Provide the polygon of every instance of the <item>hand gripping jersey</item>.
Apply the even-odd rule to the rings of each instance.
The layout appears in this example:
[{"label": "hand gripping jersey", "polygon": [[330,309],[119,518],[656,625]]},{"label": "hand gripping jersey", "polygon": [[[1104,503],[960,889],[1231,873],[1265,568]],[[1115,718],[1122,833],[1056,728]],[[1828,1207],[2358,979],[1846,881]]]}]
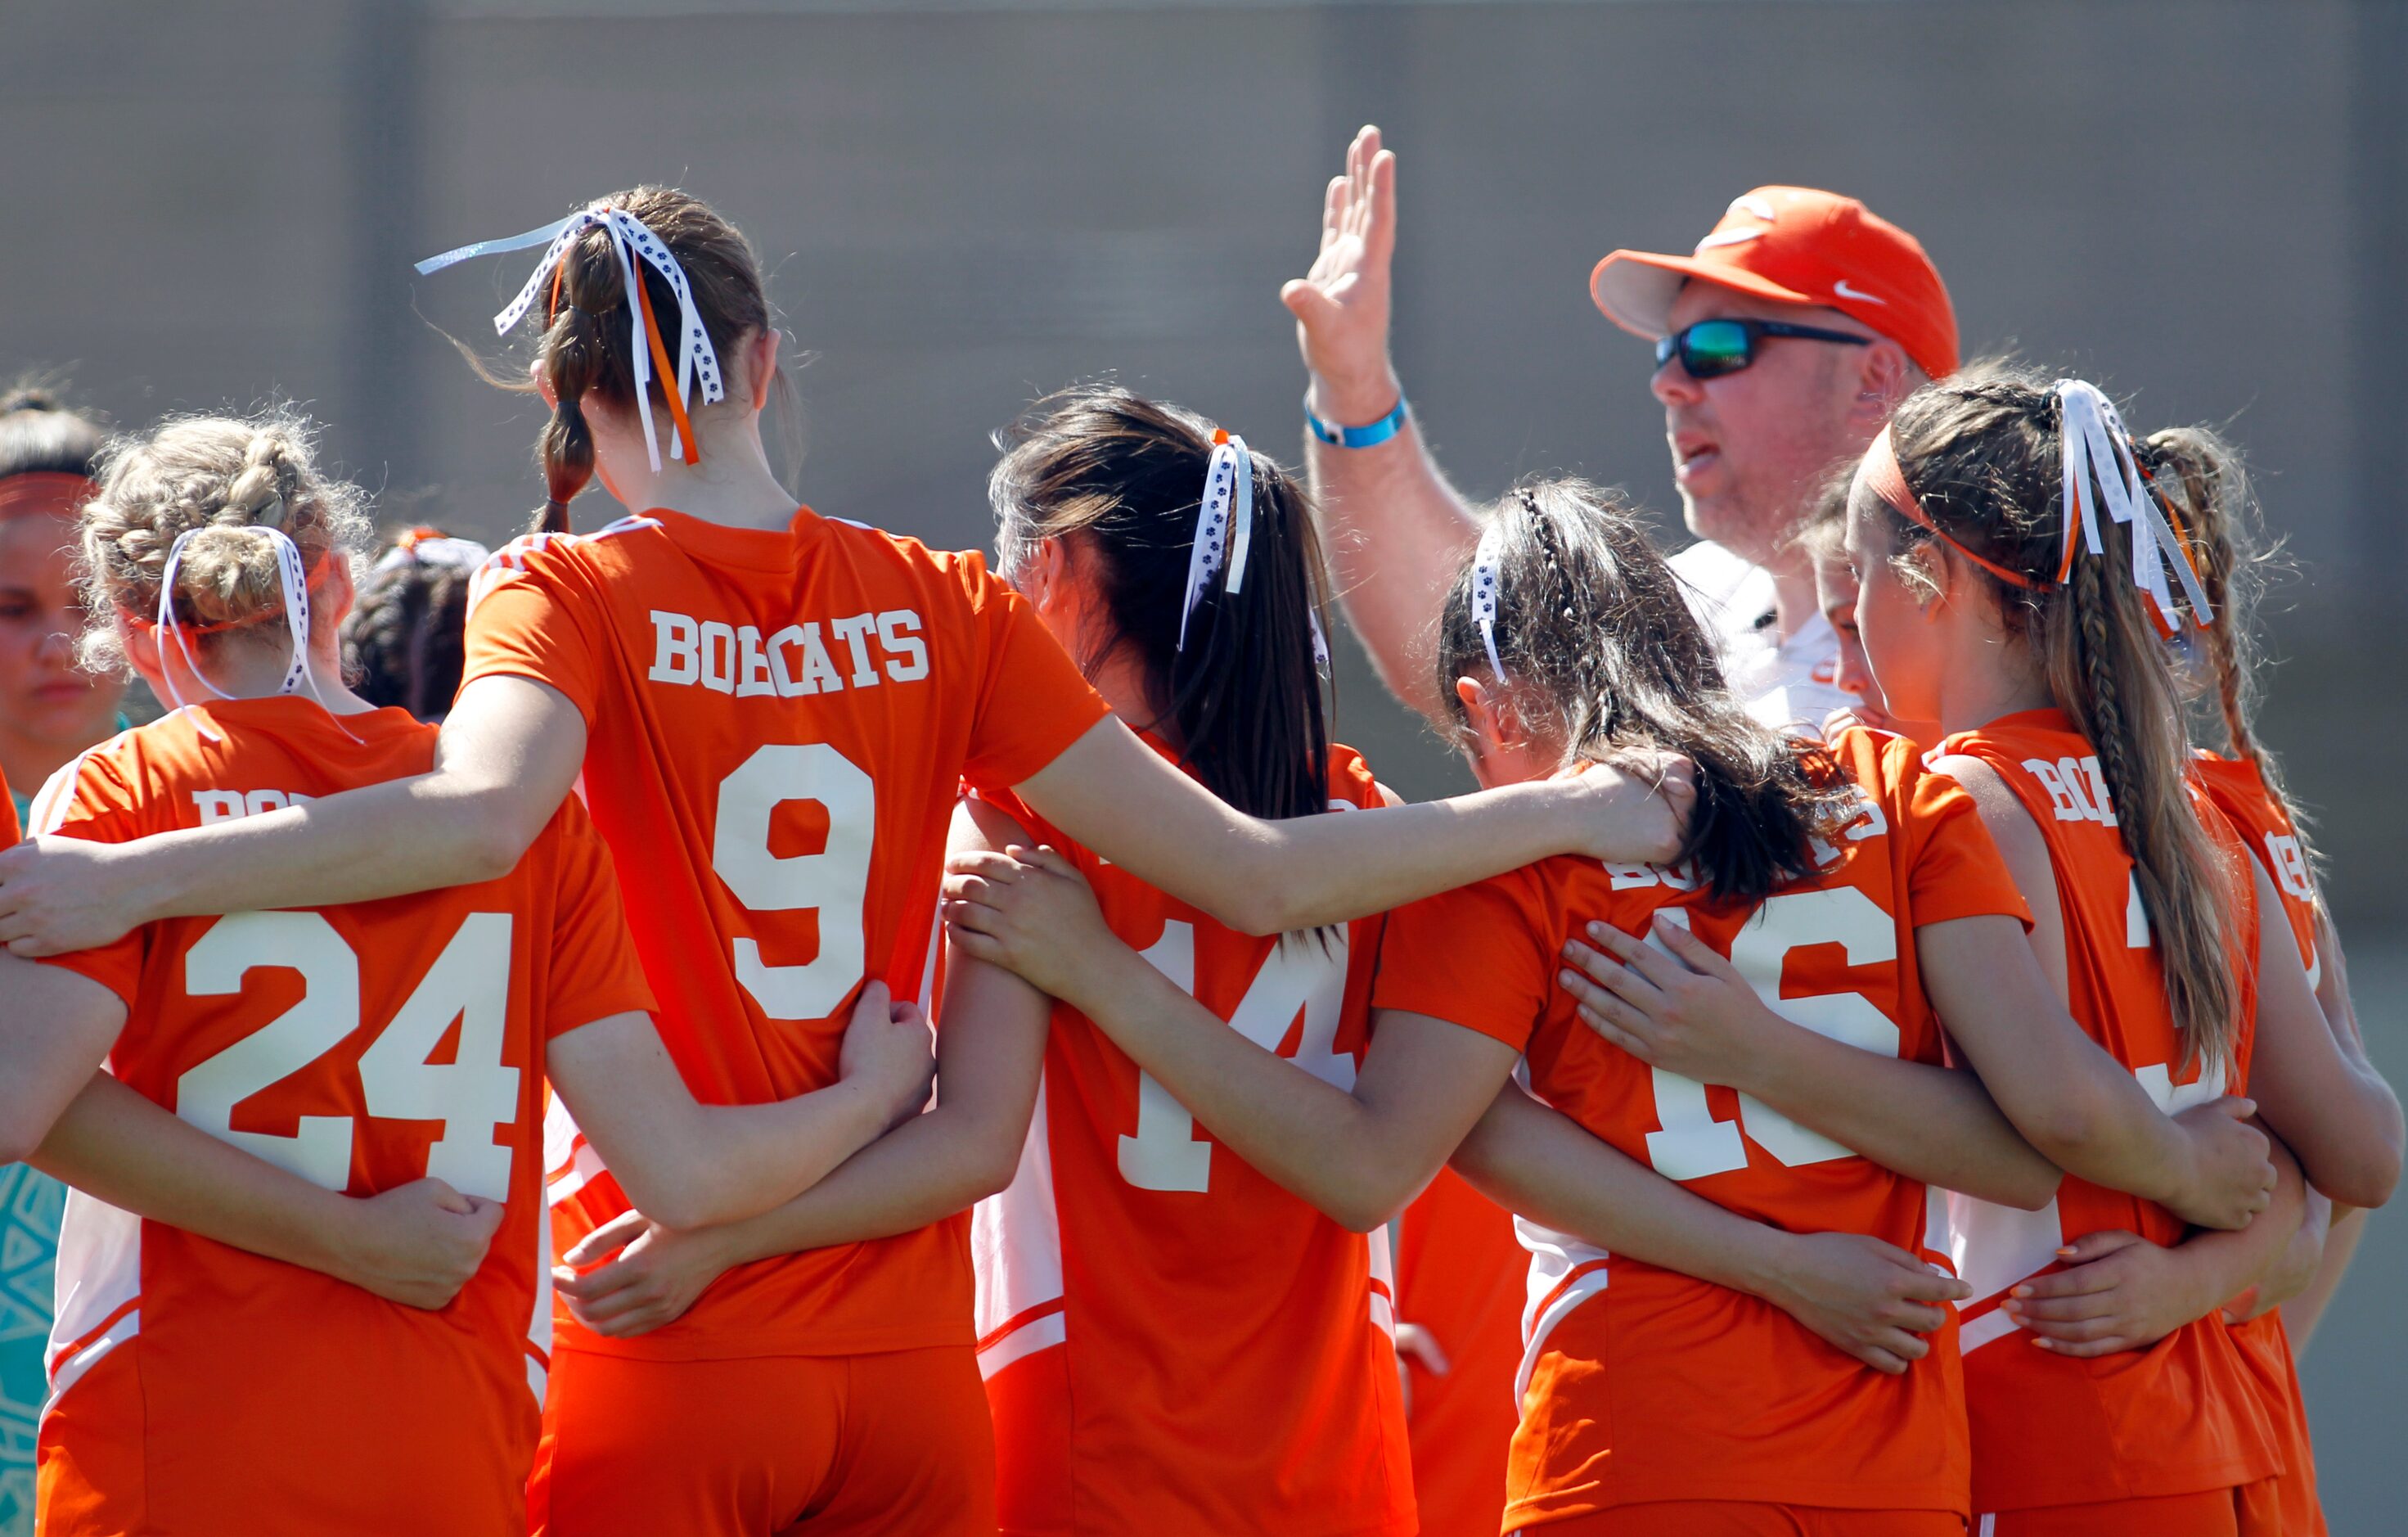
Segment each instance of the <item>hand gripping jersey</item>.
[{"label": "hand gripping jersey", "polygon": [[[2157,1205],[2068,1176],[2049,1208],[2023,1213],[1952,1193],[1947,1202],[1956,1270],[1976,1294],[1963,1309],[1962,1344],[1973,1439],[1975,1504],[1983,1513],[2176,1495],[2237,1486],[2268,1476],[2281,1466],[2258,1396],[2223,1323],[2211,1314],[2146,1349],[2082,1360],[2035,1349],[1998,1304],[2014,1284],[2060,1267],[2055,1250],[2087,1232],[2128,1229],[2162,1245],[2179,1242],[2186,1225]],[[2186,1064],[2165,997],[2162,968],[2094,749],[2061,711],[2015,713],[1942,740],[1937,754],[1973,755],[1993,767],[2028,811],[2048,846],[2064,928],[2070,1012],[2082,1028],[2135,1074],[2161,1109],[2172,1113],[2244,1087],[2255,1018],[2255,960],[2235,967],[2243,992],[2235,1063]],[[2258,916],[2250,885],[2239,885],[2237,955],[2255,957]],[[2209,813],[2210,829],[2229,847],[2229,829]]]},{"label": "hand gripping jersey", "polygon": [[[236,1250],[71,1193],[61,1240],[49,1402],[40,1430],[42,1530],[54,1537],[128,1530],[256,1534],[509,1532],[522,1530],[550,1340],[549,1247],[542,1194],[540,1128],[546,1041],[595,1020],[651,1007],[599,839],[570,802],[503,879],[351,906],[167,920],[51,963],[93,978],[125,1000],[128,1019],[108,1060],[114,1076],[203,1129],[328,1188],[366,1197],[432,1174],[463,1192],[506,1202],[506,1216],[480,1273],[439,1313],[394,1304],[330,1277]],[[60,771],[36,803],[36,829],[110,843],[248,814],[429,769],[437,732],[396,708],[337,719],[312,701],[282,697],[188,707],[93,749]]]},{"label": "hand gripping jersey", "polygon": [[[2284,1472],[2252,1492],[2243,1509],[2243,1537],[2311,1536],[2327,1530],[2317,1492],[2309,1427],[2293,1355],[2279,1308],[2232,1327],[2230,1332],[2258,1389],[2285,1465]],[[2265,869],[2274,886],[2314,987],[2321,973],[2315,942],[2317,908],[2313,874],[2296,829],[2254,764],[2201,752],[2192,766],[2208,796]]]},{"label": "hand gripping jersey", "polygon": [[[1395,1363],[1386,1236],[1352,1233],[1240,1159],[1080,1013],[1054,1005],[1038,1110],[1015,1183],[976,1211],[981,1361],[996,1419],[1003,1530],[1011,1533],[1155,1533],[1409,1534],[1418,1530]],[[1366,1046],[1369,992],[1382,921],[1276,940],[1238,934],[1076,846],[1014,799],[989,797],[1037,838],[1059,847],[1090,880],[1112,931],[1232,1027],[1332,1085],[1351,1088]],[[1331,748],[1331,806],[1339,810],[1382,803],[1370,773],[1350,749]]]},{"label": "hand gripping jersey", "polygon": [[[1592,918],[1643,935],[1660,909],[1730,957],[1771,1008],[1809,1027],[1874,1051],[1941,1062],[1942,1032],[1922,994],[1913,936],[1919,924],[2026,912],[1969,797],[1950,781],[1925,773],[1904,740],[1851,730],[1830,751],[1862,791],[1862,812],[1839,837],[1816,846],[1819,872],[1751,906],[1712,899],[1684,872],[1558,857],[1392,912],[1373,1004],[1446,1020],[1523,1048],[1532,1091],[1600,1139],[1733,1212],[1791,1230],[1867,1233],[1914,1253],[1924,1247],[1926,1188],[1731,1090],[1646,1067],[1588,1028],[1555,982],[1560,943]],[[1932,1337],[1931,1354],[1897,1378],[1868,1371],[1766,1302],[1702,1281],[1615,1256],[1525,1221],[1518,1228],[1531,1257],[1506,1521],[1508,1530],[1642,1501],[1705,1500],[1966,1513],[1969,1458],[1953,1323]]]},{"label": "hand gripping jersey", "polygon": [[[952,554],[802,509],[784,531],[734,529],[664,510],[624,519],[590,536],[534,536],[494,555],[480,577],[468,623],[465,680],[514,674],[551,685],[578,706],[589,727],[582,792],[618,867],[637,950],[659,998],[662,1038],[695,1098],[709,1103],[768,1102],[833,1085],[849,1008],[865,975],[883,979],[898,999],[922,996],[946,835],[960,780],[999,789],[1029,777],[1105,716],[1106,709],[1025,603],[973,554]],[[678,1322],[630,1341],[598,1337],[561,1313],[565,1346],[670,1359],[865,1352],[970,1343],[973,1302],[964,1218],[901,1236],[763,1260],[727,1272]],[[628,1206],[593,1150],[555,1115],[552,1196],[562,1248]]]}]

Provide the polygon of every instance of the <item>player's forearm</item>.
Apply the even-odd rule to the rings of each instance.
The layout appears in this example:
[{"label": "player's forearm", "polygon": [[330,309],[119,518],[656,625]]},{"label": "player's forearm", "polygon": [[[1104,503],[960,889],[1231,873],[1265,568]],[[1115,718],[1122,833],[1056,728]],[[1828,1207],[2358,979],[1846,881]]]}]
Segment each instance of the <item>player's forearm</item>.
[{"label": "player's forearm", "polygon": [[1524,1217],[1607,1251],[1760,1297],[1779,1266],[1779,1233],[1695,1195],[1627,1156],[1514,1086],[1506,1088],[1451,1156],[1452,1166],[1497,1203]]},{"label": "player's forearm", "polygon": [[36,1167],[108,1204],[237,1248],[346,1279],[343,1240],[358,1212],[358,1203],[266,1162],[191,1126],[106,1073],[96,1074],[54,1125],[32,1161]]},{"label": "player's forearm", "polygon": [[2172,1250],[2186,1280],[2186,1313],[2193,1317],[2204,1316],[2251,1288],[2273,1279],[2299,1235],[2307,1214],[2307,1188],[2298,1163],[2276,1140],[2269,1151],[2277,1175],[2270,1204],[2244,1228],[2237,1230],[2195,1230]]},{"label": "player's forearm", "polygon": [[961,1108],[940,1101],[935,1110],[913,1118],[869,1144],[800,1195],[767,1212],[718,1229],[718,1243],[728,1265],[836,1244],[868,1241],[913,1231],[965,1210],[1008,1185],[1016,1158],[997,1154],[1005,1141]]},{"label": "player's forearm", "polygon": [[858,1084],[849,1080],[787,1100],[740,1106],[694,1105],[658,1128],[634,1171],[606,1156],[634,1205],[656,1221],[672,1228],[699,1228],[736,1222],[767,1211],[811,1188],[885,1130],[886,1108]]},{"label": "player's forearm", "polygon": [[[1411,417],[1387,442],[1358,450],[1329,446],[1307,435],[1307,466],[1323,544],[1350,623],[1367,648],[1383,682],[1407,704],[1436,721],[1443,706],[1431,675],[1433,636],[1445,593],[1478,538],[1479,523],[1466,501],[1443,477]],[[1311,398],[1314,414],[1338,425],[1362,425],[1387,414],[1401,396],[1392,374],[1366,386],[1343,389],[1315,379]]]},{"label": "player's forearm", "polygon": [[512,868],[533,836],[505,803],[516,797],[511,785],[465,783],[453,776],[427,774],[350,790],[310,803],[137,840],[114,849],[113,878],[127,894],[127,907],[147,921],[169,917],[366,901],[494,878]]},{"label": "player's forearm", "polygon": [[2063,1173],[2032,1147],[2000,1111],[1974,1074],[1860,1049],[1799,1027],[1769,1033],[1766,1050],[1754,1056],[1743,1090],[1804,1126],[1889,1169],[1928,1184],[2028,1210],[2038,1210],[2053,1199]]},{"label": "player's forearm", "polygon": [[2342,1282],[2365,1229],[2367,1215],[2363,1209],[2335,1209],[2321,1252],[2316,1273],[2303,1293],[2283,1304],[2283,1316],[2296,1353],[2304,1351]]},{"label": "player's forearm", "polygon": [[1426,1184],[1443,1156],[1400,1146],[1382,1120],[1353,1096],[1314,1077],[1241,1036],[1134,953],[1115,944],[1116,954],[1099,958],[1085,984],[1067,998],[1236,1155],[1292,1193],[1354,1230],[1366,1231],[1386,1221]]}]

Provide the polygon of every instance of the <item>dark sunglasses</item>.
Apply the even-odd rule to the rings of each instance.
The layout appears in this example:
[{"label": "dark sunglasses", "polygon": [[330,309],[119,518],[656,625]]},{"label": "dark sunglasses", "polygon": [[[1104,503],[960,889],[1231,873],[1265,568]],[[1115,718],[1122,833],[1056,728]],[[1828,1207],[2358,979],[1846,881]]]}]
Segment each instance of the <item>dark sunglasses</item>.
[{"label": "dark sunglasses", "polygon": [[1760,339],[1769,337],[1816,340],[1855,345],[1870,345],[1870,338],[1827,329],[1762,320],[1724,318],[1699,321],[1672,335],[1658,338],[1655,345],[1656,366],[1660,370],[1676,353],[1690,378],[1704,381],[1742,371],[1755,363]]}]

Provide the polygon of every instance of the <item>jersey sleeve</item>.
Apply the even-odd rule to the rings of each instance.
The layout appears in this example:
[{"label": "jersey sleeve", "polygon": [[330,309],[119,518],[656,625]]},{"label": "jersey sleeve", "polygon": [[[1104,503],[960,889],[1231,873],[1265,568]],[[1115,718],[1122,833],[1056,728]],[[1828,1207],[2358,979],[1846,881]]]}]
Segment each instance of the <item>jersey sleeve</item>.
[{"label": "jersey sleeve", "polygon": [[547,834],[558,840],[553,931],[551,940],[548,995],[538,1001],[539,1031],[546,1041],[612,1014],[655,1011],[658,1004],[646,978],[630,935],[609,852],[576,797],[567,797]]},{"label": "jersey sleeve", "polygon": [[1555,943],[1547,938],[1548,919],[1530,872],[1517,871],[1400,907],[1387,915],[1372,992],[1372,1008],[1425,1014],[1498,1040],[1518,1051],[1525,1048],[1549,1000]]},{"label": "jersey sleeve", "polygon": [[982,652],[978,697],[965,778],[980,789],[1013,786],[1037,773],[1109,713],[1109,709],[1025,599],[972,556],[961,561],[960,579],[968,589]]},{"label": "jersey sleeve", "polygon": [[574,703],[591,729],[595,720],[600,688],[598,659],[602,653],[599,619],[585,595],[568,577],[566,553],[544,541],[520,540],[494,553],[474,578],[465,637],[462,687],[481,677],[502,675],[524,677],[554,688]]},{"label": "jersey sleeve", "polygon": [[[33,801],[31,831],[108,843],[125,842],[165,828],[142,811],[145,803],[122,765],[113,757],[92,752],[71,761],[56,772]],[[109,944],[69,954],[41,958],[41,962],[83,975],[116,994],[131,1011],[138,992],[148,943],[149,926],[139,927]]]},{"label": "jersey sleeve", "polygon": [[1905,810],[1909,826],[1917,833],[1907,875],[1909,908],[1915,927],[1970,917],[1995,915],[2014,916],[2028,930],[2034,925],[2029,908],[2008,870],[1971,796],[1951,777],[1923,772],[1916,777]]}]

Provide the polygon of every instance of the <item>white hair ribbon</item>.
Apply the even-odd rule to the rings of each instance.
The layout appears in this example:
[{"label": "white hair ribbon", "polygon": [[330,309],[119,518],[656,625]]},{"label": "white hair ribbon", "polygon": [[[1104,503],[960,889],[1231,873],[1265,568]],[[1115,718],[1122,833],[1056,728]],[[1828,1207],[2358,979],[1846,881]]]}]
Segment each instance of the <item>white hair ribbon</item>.
[{"label": "white hair ribbon", "polygon": [[2064,543],[2057,574],[2060,582],[2070,579],[2078,536],[2094,556],[2104,553],[2091,486],[2113,522],[2129,526],[2132,553],[2132,579],[2154,601],[2161,626],[2171,636],[2178,632],[2182,623],[2168,580],[2169,567],[2183,588],[2194,623],[2203,628],[2213,621],[2213,611],[2190,557],[2137,462],[2129,435],[2113,403],[2094,384],[2066,378],[2054,385],[2060,409]]},{"label": "white hair ribbon", "polygon": [[1503,530],[1501,518],[1492,516],[1484,526],[1475,551],[1470,601],[1473,617],[1481,633],[1486,655],[1496,679],[1501,683],[1507,678],[1495,639],[1501,595],[1500,558]]},{"label": "white hair ribbon", "polygon": [[[544,255],[510,304],[494,317],[496,335],[507,335],[527,312],[546,279],[553,273],[582,231],[599,224],[609,233],[622,271],[632,328],[631,351],[636,397],[652,470],[662,468],[648,396],[653,364],[652,339],[657,333],[638,276],[638,259],[652,266],[666,281],[680,303],[679,337],[673,348],[676,395],[673,416],[683,418],[690,391],[698,379],[703,403],[724,400],[724,389],[714,350],[695,307],[689,281],[671,251],[639,219],[608,206],[580,211],[558,222],[510,237],[471,243],[414,264],[423,276],[479,255],[508,252],[549,242]],[[669,452],[694,464],[695,444],[683,441],[674,422],[669,434]]]},{"label": "white hair ribbon", "polygon": [[[292,656],[277,695],[289,695],[306,681],[310,694],[322,707],[326,706],[309,657],[310,613],[308,571],[295,543],[280,529],[254,524],[242,530],[266,535],[277,555],[284,617],[292,643]],[[172,542],[163,569],[156,625],[172,637],[191,674],[218,699],[235,698],[219,688],[205,674],[175,613],[174,594],[185,546],[201,529],[189,527]],[[161,673],[176,708],[187,705],[163,658]]]},{"label": "white hair ribbon", "polygon": [[1240,591],[1250,545],[1253,508],[1251,454],[1242,438],[1216,429],[1192,545],[1177,649],[1183,651],[1188,620],[1214,577],[1222,572],[1226,554],[1226,590],[1233,595]]},{"label": "white hair ribbon", "polygon": [[491,556],[492,552],[480,542],[451,536],[436,535],[398,542],[378,558],[372,569],[379,574],[413,564],[475,570]]}]

